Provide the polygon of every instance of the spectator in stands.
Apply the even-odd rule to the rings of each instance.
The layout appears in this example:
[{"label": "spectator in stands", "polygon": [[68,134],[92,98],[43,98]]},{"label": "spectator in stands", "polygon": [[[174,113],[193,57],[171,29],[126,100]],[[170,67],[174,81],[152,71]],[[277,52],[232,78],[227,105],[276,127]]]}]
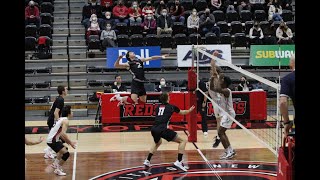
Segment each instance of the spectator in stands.
[{"label": "spectator in stands", "polygon": [[195,8],[192,10],[192,14],[187,18],[187,25],[188,31],[190,34],[193,33],[198,33],[199,25],[199,21],[200,19],[197,13],[197,10]]},{"label": "spectator in stands", "polygon": [[222,5],[221,0],[210,0],[211,3],[209,3],[209,7],[211,11],[212,12],[216,10],[222,10],[222,6],[220,5]]},{"label": "spectator in stands", "polygon": [[208,8],[206,8],[204,13],[205,14],[201,15],[199,22],[200,26],[200,28],[203,34],[205,34],[209,32],[213,32],[214,33],[218,36],[220,36],[220,29],[219,27],[215,25],[215,18],[213,14],[210,14],[210,9]]},{"label": "spectator in stands", "polygon": [[89,36],[92,35],[100,35],[100,25],[99,27],[97,16],[94,14],[92,14],[90,20],[91,22],[86,34],[87,34],[87,40]]},{"label": "spectator in stands", "polygon": [[122,85],[122,80],[120,75],[116,75],[115,77],[115,81],[111,88],[112,88],[113,92],[126,92],[127,90],[126,86]]},{"label": "spectator in stands", "polygon": [[238,10],[239,14],[240,14],[242,10],[247,10],[251,11],[251,7],[249,3],[247,1],[243,0],[242,0],[240,1],[240,5],[238,5]]},{"label": "spectator in stands", "polygon": [[102,14],[101,7],[97,2],[97,0],[91,0],[89,4],[84,6],[82,10],[82,23],[86,29],[89,28],[90,24],[90,19],[92,14],[98,15],[97,16],[99,25],[102,21]]},{"label": "spectator in stands", "polygon": [[167,87],[166,81],[165,78],[162,77],[160,80],[160,82],[159,86],[156,87],[155,92],[162,92],[161,87]]},{"label": "spectator in stands", "polygon": [[170,14],[173,22],[177,22],[178,21],[183,23],[185,22],[184,11],[184,7],[180,5],[180,4],[179,0],[175,0],[175,4],[170,7]]},{"label": "spectator in stands", "polygon": [[112,29],[115,29],[115,20],[113,19],[110,11],[106,11],[108,12],[105,12],[105,18],[104,18],[102,23],[101,24],[101,28],[99,29],[105,29],[106,25],[107,24],[111,24]]},{"label": "spectator in stands", "polygon": [[142,13],[141,9],[138,5],[138,2],[137,1],[133,1],[132,4],[133,5],[129,8],[128,12],[129,10],[129,17],[130,15],[129,21],[130,19],[130,24],[136,22],[140,23],[142,22],[142,18],[141,17]]},{"label": "spectator in stands", "polygon": [[155,34],[156,32],[157,25],[153,15],[152,10],[147,10],[146,13],[146,18],[145,16],[144,21],[141,25],[141,26],[143,29],[143,34]]},{"label": "spectator in stands", "polygon": [[170,34],[172,33],[172,29],[173,23],[171,18],[167,13],[167,9],[163,9],[162,11],[162,15],[158,17],[157,22],[157,34],[158,36],[163,33],[167,33]]},{"label": "spectator in stands", "polygon": [[105,1],[101,1],[101,10],[103,14],[106,12],[112,12],[112,0],[110,1],[111,0],[107,1],[103,2]]},{"label": "spectator in stands", "polygon": [[276,30],[274,24],[274,22],[272,21],[270,21],[271,23],[269,27],[264,30],[266,31],[262,33],[264,33],[264,44],[269,45],[277,44],[276,34]]},{"label": "spectator in stands", "polygon": [[97,4],[96,0],[91,0],[88,4],[83,7],[82,14],[82,23],[85,27],[86,29],[89,28],[90,24],[90,19],[92,14],[94,14],[96,15],[98,19],[98,23],[100,24],[103,20],[101,19],[102,17],[101,5]]},{"label": "spectator in stands", "polygon": [[249,31],[250,44],[261,45],[263,44],[263,39],[264,37],[262,29],[261,29],[259,24],[258,21],[255,21],[253,26]]},{"label": "spectator in stands", "polygon": [[282,15],[282,10],[281,6],[280,6],[276,3],[274,3],[269,6],[268,15],[268,19],[269,21],[271,20],[276,21],[280,21],[282,20],[281,13]]},{"label": "spectator in stands", "polygon": [[226,13],[232,12],[236,10],[235,9],[234,5],[231,4],[227,6]]},{"label": "spectator in stands", "polygon": [[123,22],[127,24],[128,24],[128,19],[127,19],[129,12],[128,13],[128,8],[124,5],[123,0],[119,0],[117,5],[113,8],[113,15],[115,19],[115,23]]},{"label": "spectator in stands", "polygon": [[36,25],[37,27],[38,29],[40,25],[40,14],[39,9],[36,5],[35,7],[35,2],[31,0],[28,5],[25,9],[25,25],[27,25],[32,23]]},{"label": "spectator in stands", "polygon": [[283,20],[280,24],[276,31],[276,36],[278,39],[278,44],[293,44],[293,39],[292,41],[293,34],[291,30],[286,24]]},{"label": "spectator in stands", "polygon": [[162,10],[165,9],[168,11],[168,9],[164,1],[165,0],[161,0],[157,8],[155,14],[157,19],[160,15],[161,17]]},{"label": "spectator in stands", "polygon": [[152,5],[152,4],[151,0],[148,0],[146,5],[147,6],[143,7],[142,12],[142,16],[144,17],[148,16],[146,15],[150,13],[151,12],[147,13],[147,11],[151,11],[154,15],[155,13],[155,9]]},{"label": "spectator in stands", "polygon": [[117,38],[116,34],[114,30],[112,30],[112,25],[109,23],[107,23],[105,29],[106,30],[103,30],[100,36],[100,39],[102,43],[101,51],[103,52],[106,48],[107,47],[116,47],[116,43],[114,42],[118,39]]},{"label": "spectator in stands", "polygon": [[242,76],[240,80],[240,82],[237,88],[237,91],[251,91],[249,90],[253,88],[252,87],[248,81],[247,81],[246,77]]}]

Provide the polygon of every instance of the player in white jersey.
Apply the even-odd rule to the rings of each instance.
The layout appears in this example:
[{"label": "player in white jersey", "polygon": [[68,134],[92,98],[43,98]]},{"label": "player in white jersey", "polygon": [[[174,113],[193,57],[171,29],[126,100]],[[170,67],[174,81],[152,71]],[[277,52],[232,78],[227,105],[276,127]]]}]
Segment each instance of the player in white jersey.
[{"label": "player in white jersey", "polygon": [[[235,118],[235,112],[233,108],[232,95],[231,90],[228,88],[231,84],[231,80],[228,76],[222,75],[218,75],[216,68],[215,60],[211,60],[211,72],[212,76],[211,78],[210,85],[214,85],[209,87],[209,89],[214,91],[217,99],[217,104],[225,111],[220,111],[220,110],[217,112],[221,119],[220,126],[218,130],[218,134],[220,138],[222,144],[225,149],[225,153],[219,158],[224,159],[229,159],[233,157],[237,154],[236,153],[232,148],[229,140],[226,134],[226,130],[230,128],[233,122],[233,120],[228,117],[227,114],[228,114],[234,118]],[[218,109],[217,106],[216,109]]]},{"label": "player in white jersey", "polygon": [[68,148],[64,145],[61,139],[63,140],[73,148],[75,149],[76,147],[76,143],[71,141],[66,133],[67,130],[69,125],[69,120],[73,115],[72,111],[71,110],[71,106],[67,105],[68,106],[63,107],[62,111],[61,116],[55,123],[51,129],[46,140],[49,147],[51,147],[57,154],[57,156],[51,166],[55,169],[54,173],[61,176],[65,176],[66,174],[67,173],[63,172],[62,166],[69,157],[70,153],[68,152]]},{"label": "player in white jersey", "polygon": [[[221,95],[218,93],[213,91],[214,87],[213,78],[212,79],[213,74],[212,69],[211,67],[210,73],[211,77],[208,83],[208,91],[210,96],[213,100],[215,103],[220,104]],[[219,145],[221,141],[220,140],[220,136],[219,138],[218,131],[220,126],[221,120],[221,116],[219,112],[220,110],[215,106],[217,105],[212,104],[214,111],[215,116],[217,123],[217,136],[215,136],[213,144],[213,148],[215,148]],[[219,66],[215,65],[215,68],[218,75],[217,75],[219,79],[219,76],[224,76],[223,72],[222,74],[222,70]],[[213,54],[213,56],[218,56],[218,51],[214,51]],[[211,61],[215,61],[213,58]]]}]

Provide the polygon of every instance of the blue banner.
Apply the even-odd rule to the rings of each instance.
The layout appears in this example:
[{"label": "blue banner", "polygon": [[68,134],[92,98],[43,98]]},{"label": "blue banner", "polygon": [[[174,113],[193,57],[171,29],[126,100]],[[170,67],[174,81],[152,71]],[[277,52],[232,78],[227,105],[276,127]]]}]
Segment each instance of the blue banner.
[{"label": "blue banner", "polygon": [[[161,55],[160,48],[160,46],[145,46],[141,47],[125,47],[111,48],[107,48],[107,68],[115,68],[114,65],[115,62],[120,55],[124,55],[123,59],[121,61],[120,59],[120,64],[123,63],[127,62],[125,55],[128,52],[126,51],[131,51],[135,53],[137,58],[147,58],[153,56],[157,56]],[[145,62],[144,64],[144,68],[160,68],[161,66],[161,61],[160,59],[158,60],[154,60]]]}]

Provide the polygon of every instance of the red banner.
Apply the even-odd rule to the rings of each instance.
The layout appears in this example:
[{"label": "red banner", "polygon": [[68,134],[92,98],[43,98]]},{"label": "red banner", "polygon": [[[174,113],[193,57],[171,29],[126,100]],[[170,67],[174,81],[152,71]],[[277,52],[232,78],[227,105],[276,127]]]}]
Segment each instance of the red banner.
[{"label": "red banner", "polygon": [[[154,111],[159,103],[159,97],[161,93],[147,93],[147,104],[127,105],[121,105],[117,108],[117,101],[113,102],[110,102],[110,98],[115,95],[112,93],[106,93],[101,96],[102,100],[102,123],[109,123],[132,122],[143,122],[148,121],[152,122],[154,119]],[[267,112],[266,91],[237,92],[232,92],[233,100],[233,104],[236,114],[236,120],[266,120],[267,116]],[[169,92],[170,98],[170,103],[177,106],[181,109],[188,109],[190,105],[187,102],[187,98],[191,98],[187,94],[189,92]],[[178,114],[174,113],[172,117],[171,122],[175,122],[186,121],[186,117]],[[209,119],[214,119],[214,114],[211,102],[207,105],[207,115]],[[196,117],[197,118],[197,122],[201,122],[201,117],[199,113]],[[129,93],[125,93],[120,96],[129,96]]]}]

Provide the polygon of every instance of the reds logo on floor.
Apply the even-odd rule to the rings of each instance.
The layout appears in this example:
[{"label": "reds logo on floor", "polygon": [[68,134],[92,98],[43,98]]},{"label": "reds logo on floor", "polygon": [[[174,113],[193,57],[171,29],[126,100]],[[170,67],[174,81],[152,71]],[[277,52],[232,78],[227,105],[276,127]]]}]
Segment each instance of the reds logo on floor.
[{"label": "reds logo on floor", "polygon": [[188,172],[185,172],[176,168],[173,163],[153,164],[150,168],[146,168],[143,166],[134,167],[115,171],[99,175],[90,179],[91,180],[101,180],[110,179],[114,180],[119,179],[142,180],[176,180],[180,179],[191,180],[197,180],[218,179],[215,174],[217,174],[224,180],[231,180],[235,179],[240,180],[276,180],[276,163],[259,162],[239,161],[212,161],[208,164],[205,162],[194,161],[185,163],[189,168]]}]

